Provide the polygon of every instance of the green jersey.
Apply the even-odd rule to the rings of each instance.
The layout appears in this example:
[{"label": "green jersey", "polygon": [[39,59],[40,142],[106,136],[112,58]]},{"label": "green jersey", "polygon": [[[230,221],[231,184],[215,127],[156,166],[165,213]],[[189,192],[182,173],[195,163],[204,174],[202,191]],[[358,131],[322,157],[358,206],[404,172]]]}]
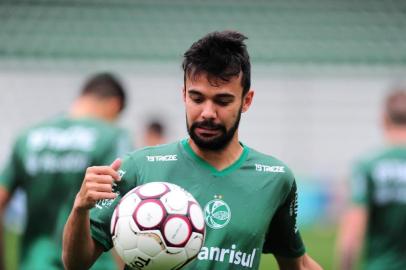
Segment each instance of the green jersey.
[{"label": "green jersey", "polygon": [[22,237],[20,269],[62,269],[61,255],[62,231],[75,197],[80,188],[86,168],[92,165],[104,165],[109,164],[117,157],[130,150],[129,138],[126,132],[107,123],[93,119],[71,119],[64,117],[58,117],[40,124],[27,130],[17,138],[9,160],[0,176],[0,184],[11,193],[18,187],[22,188],[27,196],[27,220],[26,229]]},{"label": "green jersey", "polygon": [[[218,171],[194,153],[187,140],[161,146],[144,148],[129,155],[125,158],[120,169],[122,178],[118,183],[116,193],[120,195],[114,200],[100,202],[91,211],[91,229],[92,237],[103,246],[106,251],[113,247],[110,232],[110,221],[114,208],[118,202],[120,197],[134,187],[148,182],[163,181],[174,183],[184,188],[192,194],[203,208],[206,222],[206,236],[204,245],[197,258],[184,269],[217,269],[258,269],[261,253],[272,253],[285,257],[298,257],[304,254],[304,247],[296,225],[297,198],[295,181],[291,172],[286,165],[274,158],[260,153],[243,145],[243,152],[237,161],[226,169]],[[221,205],[222,217],[217,216],[212,204]]]},{"label": "green jersey", "polygon": [[352,198],[353,202],[365,206],[368,212],[368,224],[365,247],[365,260],[364,264],[368,270],[400,270],[406,269],[406,237],[404,233],[406,226],[406,146],[401,147],[393,147],[382,150],[358,162],[354,168],[352,180]]}]

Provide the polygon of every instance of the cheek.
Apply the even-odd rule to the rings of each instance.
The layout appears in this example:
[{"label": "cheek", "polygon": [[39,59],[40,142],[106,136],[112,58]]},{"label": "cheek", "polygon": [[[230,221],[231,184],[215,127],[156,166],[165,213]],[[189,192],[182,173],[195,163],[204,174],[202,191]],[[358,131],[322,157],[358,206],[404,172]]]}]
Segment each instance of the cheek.
[{"label": "cheek", "polygon": [[233,110],[229,109],[231,110],[226,110],[219,113],[219,116],[221,120],[226,127],[231,127],[234,123],[238,115],[238,111]]},{"label": "cheek", "polygon": [[199,114],[197,108],[196,110],[196,106],[190,106],[190,104],[186,104],[185,108],[186,114],[186,115],[188,122],[194,121],[197,117],[198,119]]}]

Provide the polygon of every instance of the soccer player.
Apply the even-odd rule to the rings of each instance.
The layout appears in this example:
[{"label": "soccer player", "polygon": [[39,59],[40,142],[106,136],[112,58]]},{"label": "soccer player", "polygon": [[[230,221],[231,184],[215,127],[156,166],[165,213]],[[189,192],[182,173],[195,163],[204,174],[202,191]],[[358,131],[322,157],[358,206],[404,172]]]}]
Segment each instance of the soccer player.
[{"label": "soccer player", "polygon": [[[42,269],[63,269],[61,257],[62,234],[64,225],[68,216],[76,194],[81,184],[84,175],[84,171],[88,166],[110,164],[116,157],[130,150],[131,143],[127,132],[113,125],[125,105],[126,96],[122,85],[112,74],[102,73],[94,76],[86,82],[80,95],[73,103],[69,113],[49,119],[30,128],[23,132],[16,140],[10,157],[0,176],[0,206],[2,215],[5,207],[11,196],[18,186],[27,193],[27,222],[26,230],[22,237],[19,269],[37,270]],[[114,268],[114,260],[109,261]],[[107,269],[105,264],[102,269]]]},{"label": "soccer player", "polygon": [[[109,166],[100,166],[88,168],[64,231],[63,256],[66,269],[87,269],[102,252],[112,248],[112,241],[109,229],[112,212],[120,197],[134,187],[157,179],[174,183],[190,191],[203,207],[212,211],[205,211],[207,228],[205,244],[198,256],[186,269],[258,269],[261,253],[274,253],[281,269],[322,269],[306,253],[296,224],[297,198],[295,179],[288,167],[276,158],[261,153],[240,142],[238,136],[238,130],[241,114],[248,110],[255,94],[250,88],[250,60],[244,41],[246,37],[238,32],[230,31],[210,33],[195,43],[185,52],[183,61],[184,79],[183,97],[186,111],[186,121],[189,138],[162,146],[148,147],[128,155],[122,162],[119,158]],[[222,216],[217,213],[213,204],[223,206]],[[113,182],[117,183],[116,189],[112,190]],[[97,202],[103,200],[103,205]]]},{"label": "soccer player", "polygon": [[152,120],[154,121],[150,121],[145,127],[145,130],[143,136],[143,146],[154,146],[166,143],[166,135],[165,126],[162,122],[157,120]]},{"label": "soccer player", "polygon": [[397,90],[388,95],[385,105],[383,126],[384,134],[388,144],[380,149],[364,156],[355,165],[351,179],[352,195],[352,205],[343,216],[338,241],[339,269],[346,270],[355,269],[356,263],[359,257],[362,246],[365,242],[363,269],[372,270],[376,269],[395,270],[406,270],[406,237],[405,233],[406,225],[406,91]]}]

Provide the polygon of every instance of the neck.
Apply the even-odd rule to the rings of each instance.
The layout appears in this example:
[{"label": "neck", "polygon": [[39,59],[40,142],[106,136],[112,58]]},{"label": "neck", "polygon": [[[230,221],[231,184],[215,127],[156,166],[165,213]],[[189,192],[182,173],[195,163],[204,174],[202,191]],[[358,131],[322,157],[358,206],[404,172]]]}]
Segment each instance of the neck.
[{"label": "neck", "polygon": [[218,170],[222,170],[228,167],[232,164],[237,160],[238,160],[243,151],[243,148],[239,142],[237,132],[236,132],[234,136],[228,145],[224,149],[218,150],[208,150],[202,149],[197,146],[191,138],[189,141],[189,143],[192,149],[196,154]]},{"label": "neck", "polygon": [[406,144],[406,127],[401,127],[403,128],[398,127],[400,128],[393,128],[387,131],[386,133],[386,137],[388,141],[392,144],[397,145],[402,144],[402,145]]},{"label": "neck", "polygon": [[99,104],[91,99],[85,98],[82,97],[74,102],[71,107],[69,112],[69,116],[72,118],[76,119],[83,118],[94,118],[109,122],[114,122],[115,118],[111,114],[106,112],[103,108],[104,104]]}]

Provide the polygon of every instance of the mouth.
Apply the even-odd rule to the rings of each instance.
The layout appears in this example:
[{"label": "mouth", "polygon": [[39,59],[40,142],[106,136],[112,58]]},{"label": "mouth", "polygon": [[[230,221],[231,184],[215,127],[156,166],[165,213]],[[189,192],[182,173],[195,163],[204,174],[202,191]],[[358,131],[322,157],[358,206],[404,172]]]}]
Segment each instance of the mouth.
[{"label": "mouth", "polygon": [[216,128],[199,127],[195,129],[196,134],[202,137],[207,138],[215,137],[219,135],[220,135],[221,131],[220,129]]}]

